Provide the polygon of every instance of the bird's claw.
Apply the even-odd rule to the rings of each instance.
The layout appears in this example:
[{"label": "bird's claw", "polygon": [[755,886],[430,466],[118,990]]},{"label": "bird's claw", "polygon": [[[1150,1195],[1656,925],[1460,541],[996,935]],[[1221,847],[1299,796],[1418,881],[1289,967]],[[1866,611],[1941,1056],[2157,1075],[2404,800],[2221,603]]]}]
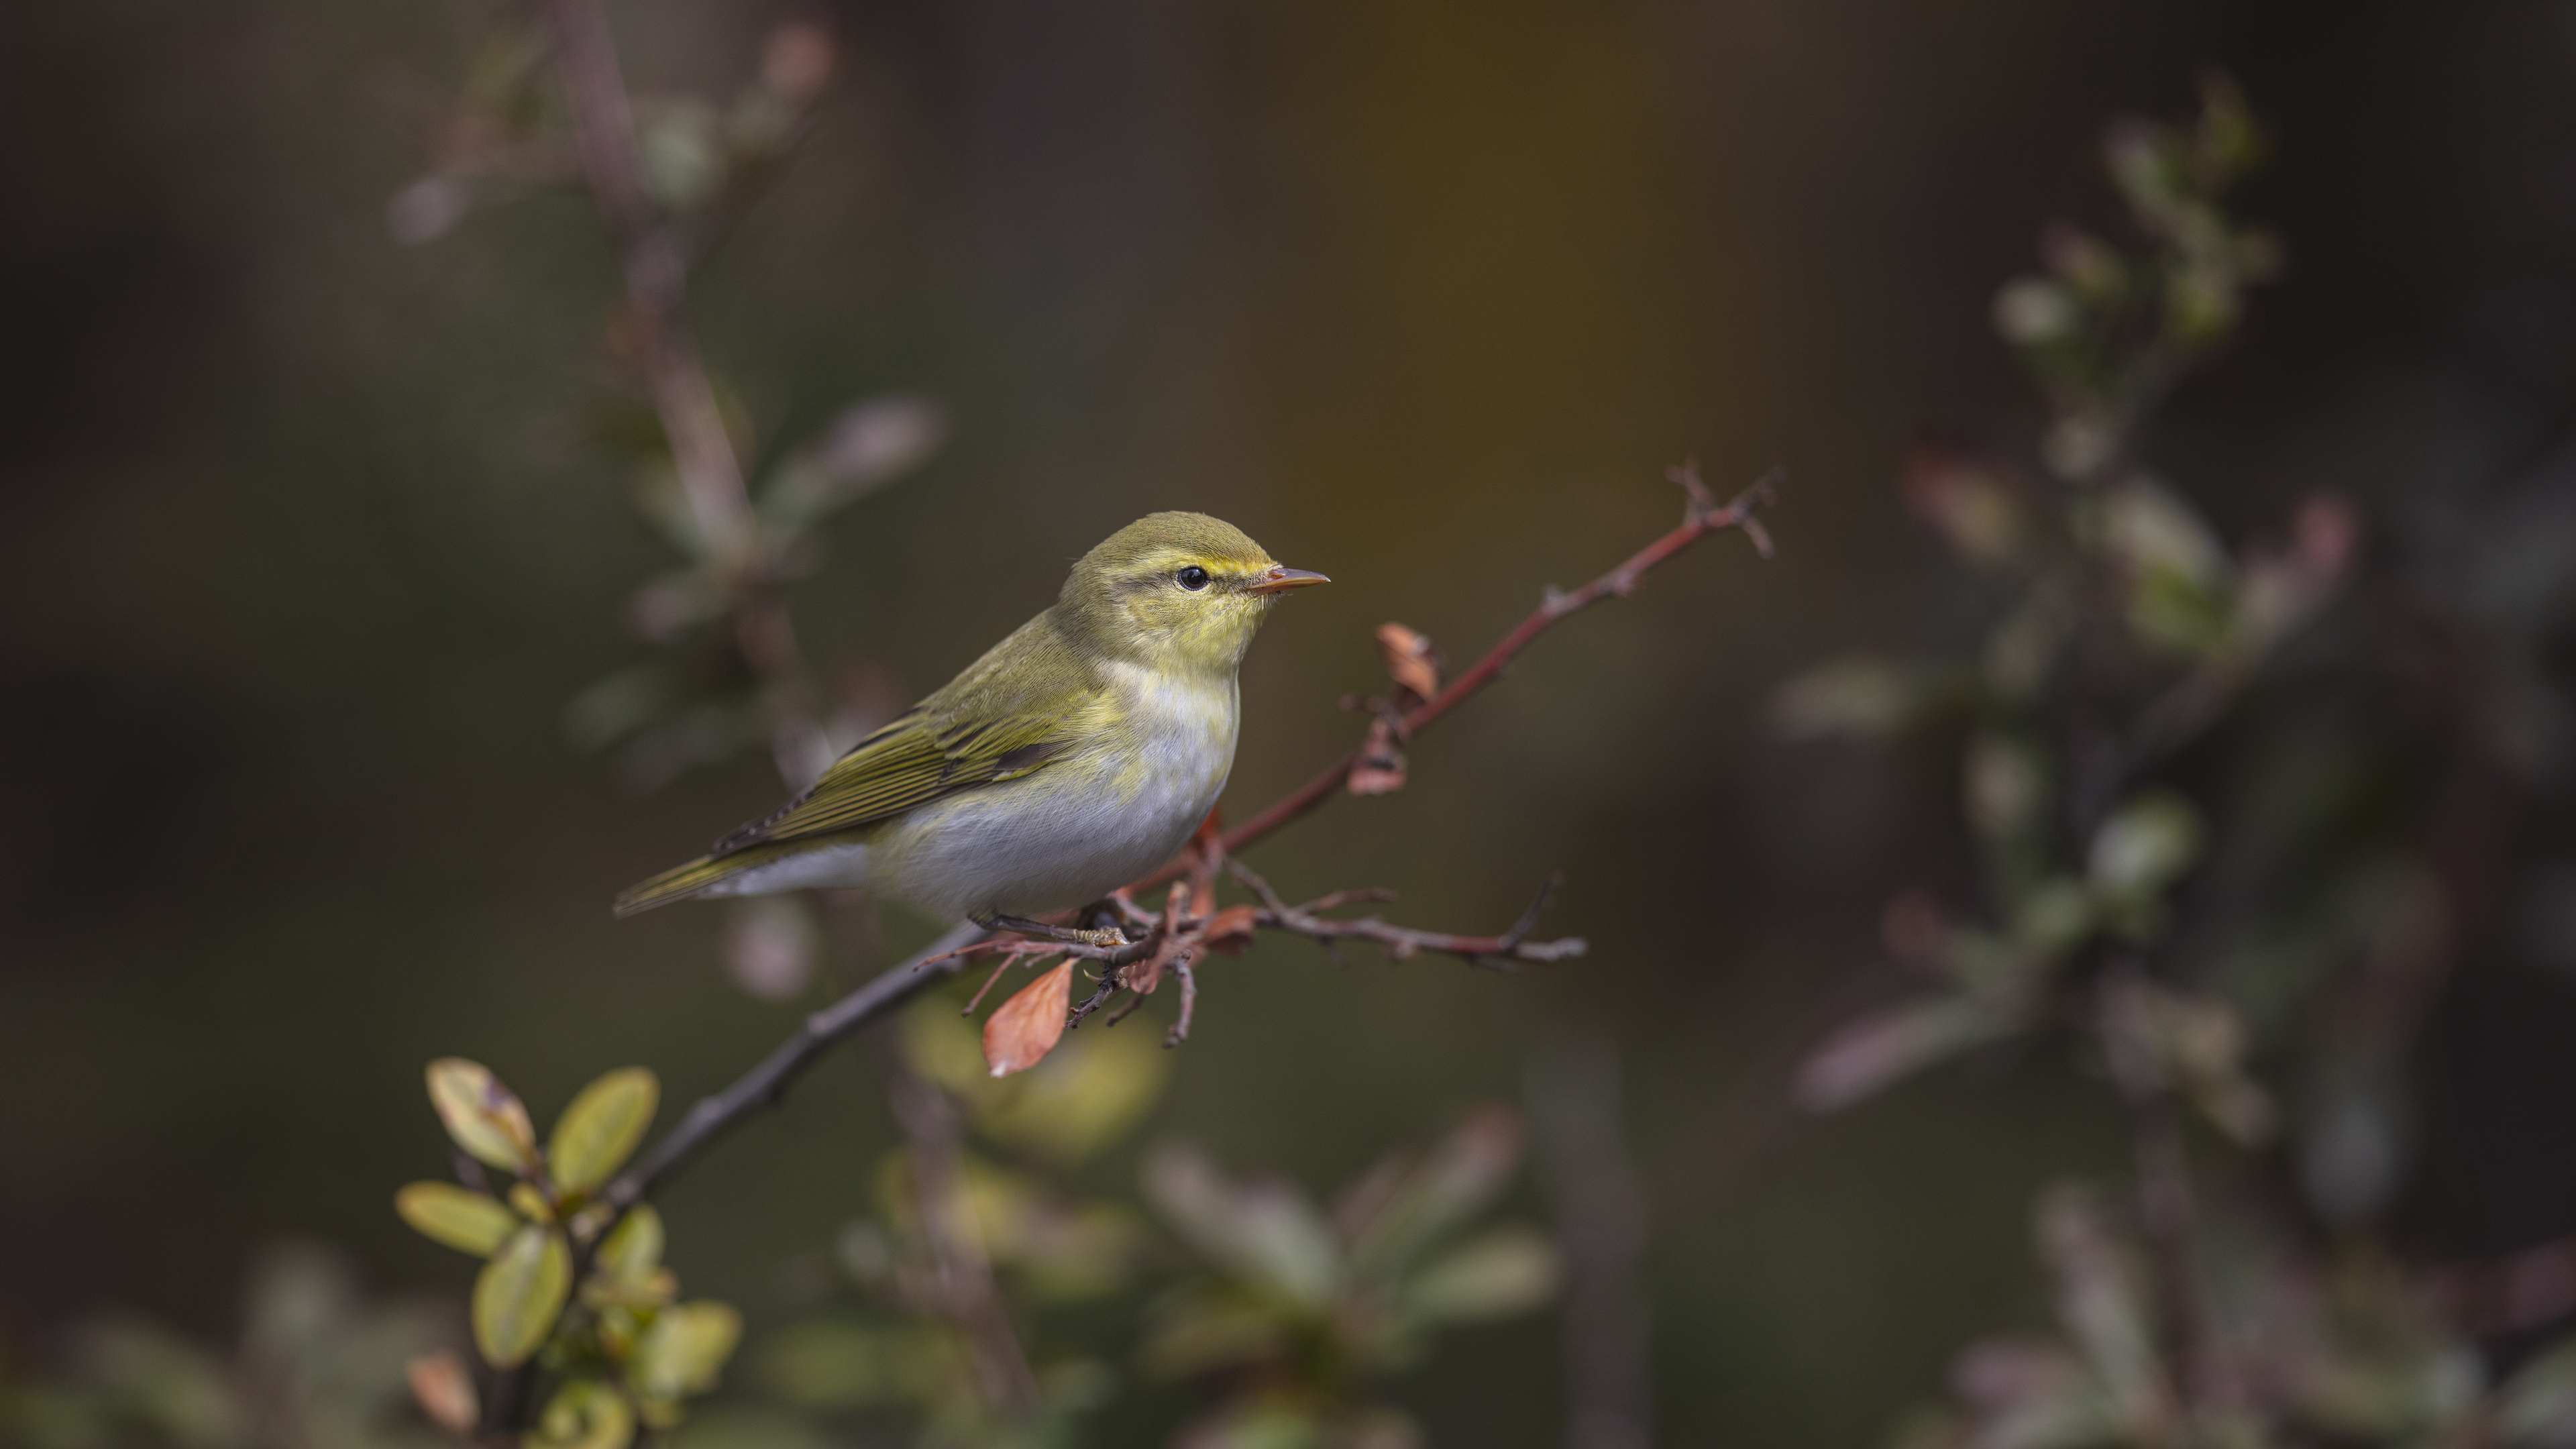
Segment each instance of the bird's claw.
[{"label": "bird's claw", "polygon": [[1105,950],[1115,950],[1131,944],[1123,932],[1114,925],[1098,929],[1084,929],[1053,925],[995,912],[987,912],[971,916],[972,923],[990,930],[1002,930],[1042,940],[1084,945]]}]

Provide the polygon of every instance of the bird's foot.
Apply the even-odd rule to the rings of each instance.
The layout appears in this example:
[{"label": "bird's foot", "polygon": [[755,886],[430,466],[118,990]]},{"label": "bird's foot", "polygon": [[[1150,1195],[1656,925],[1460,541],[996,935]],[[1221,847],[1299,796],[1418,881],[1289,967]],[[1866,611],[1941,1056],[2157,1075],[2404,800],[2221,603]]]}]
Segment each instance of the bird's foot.
[{"label": "bird's foot", "polygon": [[1116,949],[1131,944],[1125,934],[1114,925],[1101,929],[1083,929],[1054,925],[991,911],[970,914],[970,921],[988,930],[1002,930],[1037,939],[1089,946],[1104,949]]}]

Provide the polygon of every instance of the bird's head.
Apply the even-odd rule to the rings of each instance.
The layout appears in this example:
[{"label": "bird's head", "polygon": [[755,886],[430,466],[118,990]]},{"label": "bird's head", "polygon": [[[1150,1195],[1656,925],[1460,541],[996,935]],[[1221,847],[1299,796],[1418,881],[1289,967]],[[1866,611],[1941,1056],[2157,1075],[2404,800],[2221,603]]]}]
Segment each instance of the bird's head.
[{"label": "bird's head", "polygon": [[1266,614],[1282,593],[1329,581],[1320,573],[1282,567],[1242,531],[1210,515],[1162,511],[1139,520],[1106,539],[1075,564],[1060,596],[1059,609],[1105,652],[1157,668],[1228,674],[1235,669]]}]

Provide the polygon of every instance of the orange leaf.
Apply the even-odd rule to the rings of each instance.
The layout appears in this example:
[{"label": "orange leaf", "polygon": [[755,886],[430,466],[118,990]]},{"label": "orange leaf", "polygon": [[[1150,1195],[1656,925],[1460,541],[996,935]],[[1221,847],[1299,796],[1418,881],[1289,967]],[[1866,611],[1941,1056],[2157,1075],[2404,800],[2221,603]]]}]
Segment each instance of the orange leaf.
[{"label": "orange leaf", "polygon": [[474,1432],[479,1418],[479,1404],[474,1382],[456,1352],[444,1350],[410,1359],[405,1372],[416,1403],[430,1420],[453,1433],[465,1436]]},{"label": "orange leaf", "polygon": [[997,1078],[1027,1069],[1043,1058],[1058,1042],[1066,1029],[1074,963],[1069,959],[1017,992],[988,1018],[983,1033],[984,1052],[993,1077]]},{"label": "orange leaf", "polygon": [[1208,949],[1232,956],[1239,956],[1249,947],[1255,935],[1256,907],[1245,904],[1225,908],[1212,915],[1202,927],[1202,940]]},{"label": "orange leaf", "polygon": [[1428,637],[1400,623],[1390,622],[1379,627],[1376,633],[1388,671],[1393,681],[1421,701],[1427,701],[1438,694],[1440,657]]}]

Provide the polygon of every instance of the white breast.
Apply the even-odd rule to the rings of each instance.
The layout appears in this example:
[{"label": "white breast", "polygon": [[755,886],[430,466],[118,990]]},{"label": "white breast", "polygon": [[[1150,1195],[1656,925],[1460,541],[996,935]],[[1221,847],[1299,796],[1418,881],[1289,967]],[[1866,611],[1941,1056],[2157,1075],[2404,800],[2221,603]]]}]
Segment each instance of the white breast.
[{"label": "white breast", "polygon": [[1020,780],[967,792],[922,809],[890,828],[872,853],[876,888],[951,919],[984,910],[1031,917],[1086,904],[1157,867],[1177,853],[1220,796],[1234,755],[1240,710],[1234,678],[1164,681],[1132,666],[1112,664],[1108,676],[1132,725],[1121,744],[1091,747]]}]

